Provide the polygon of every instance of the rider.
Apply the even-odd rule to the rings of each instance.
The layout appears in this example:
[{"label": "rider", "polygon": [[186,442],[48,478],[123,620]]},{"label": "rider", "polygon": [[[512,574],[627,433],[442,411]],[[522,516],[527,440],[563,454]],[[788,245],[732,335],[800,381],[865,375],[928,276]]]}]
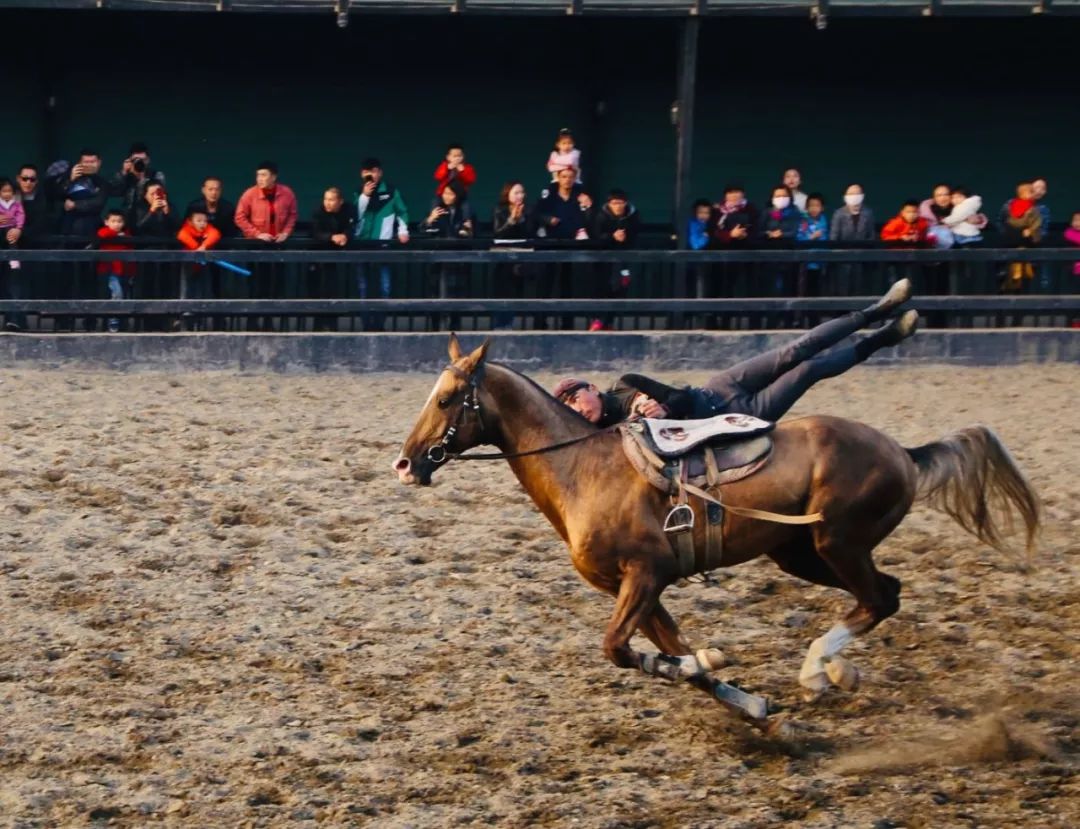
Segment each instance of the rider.
[{"label": "rider", "polygon": [[712,377],[703,387],[676,388],[637,374],[623,375],[608,392],[602,392],[591,382],[574,378],[562,379],[552,392],[555,397],[597,425],[608,426],[636,415],[652,418],[699,419],[726,413],[749,414],[771,422],[780,419],[815,382],[841,374],[881,348],[896,345],[916,332],[919,314],[912,309],[878,330],[850,344],[831,348],[869,323],[886,319],[911,296],[911,282],[906,278],[895,283],[879,301],[865,309],[825,322],[785,345],[739,363]]}]

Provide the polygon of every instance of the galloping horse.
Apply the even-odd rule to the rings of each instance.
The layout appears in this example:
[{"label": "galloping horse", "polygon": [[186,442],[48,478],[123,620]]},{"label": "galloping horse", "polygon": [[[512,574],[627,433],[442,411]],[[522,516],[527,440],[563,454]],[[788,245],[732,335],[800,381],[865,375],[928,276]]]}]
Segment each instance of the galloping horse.
[{"label": "galloping horse", "polygon": [[[909,450],[866,424],[831,416],[808,416],[782,421],[774,430],[772,460],[752,476],[720,487],[723,503],[790,514],[821,513],[821,523],[795,526],[752,520],[726,511],[722,521],[725,567],[768,555],[784,571],[815,584],[841,588],[852,594],[857,603],[844,619],[811,644],[798,677],[807,700],[817,699],[832,683],[851,690],[858,675],[838,654],[854,637],[870,630],[899,609],[900,581],[875,568],[871,552],[891,533],[918,499],[943,510],[977,538],[1002,552],[1015,509],[1024,523],[1029,556],[1040,524],[1039,499],[995,434],[983,425],[964,428],[936,442]],[[764,702],[706,676],[713,667],[708,650],[693,654],[659,599],[665,588],[679,579],[676,558],[663,526],[669,499],[640,476],[625,457],[619,434],[595,427],[522,374],[485,359],[491,340],[465,355],[452,333],[449,342],[450,363],[440,374],[393,467],[402,483],[428,485],[437,466],[480,443],[497,446],[519,481],[568,546],[574,567],[589,584],[617,598],[603,641],[604,654],[619,668],[635,668],[669,679],[684,679],[755,718],[765,717]],[[662,652],[657,655],[633,651],[629,643],[636,630],[641,632]]]}]

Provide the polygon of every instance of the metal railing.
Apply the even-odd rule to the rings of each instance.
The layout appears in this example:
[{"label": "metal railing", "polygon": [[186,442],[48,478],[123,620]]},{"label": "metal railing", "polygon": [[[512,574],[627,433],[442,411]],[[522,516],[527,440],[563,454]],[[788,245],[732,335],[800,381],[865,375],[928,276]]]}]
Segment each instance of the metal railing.
[{"label": "metal railing", "polygon": [[428,14],[573,15],[705,16],[710,15],[790,15],[807,17],[811,15],[868,16],[989,15],[1075,14],[1078,10],[1078,0],[905,0],[0,0],[0,8],[106,9],[131,11],[316,13],[341,18],[366,13]]},{"label": "metal railing", "polygon": [[[5,277],[14,294],[0,301],[0,314],[20,328],[49,331],[100,329],[106,317],[119,320],[121,330],[154,331],[182,328],[208,330],[415,330],[507,328],[583,329],[598,321],[612,329],[750,329],[807,326],[824,316],[859,307],[901,276],[913,279],[928,326],[1069,326],[1080,314],[1080,277],[1072,273],[1080,251],[1073,249],[1009,249],[783,248],[703,251],[586,249],[553,243],[493,247],[491,242],[419,243],[317,251],[249,244],[202,253],[161,249],[114,251],[56,248],[0,251],[0,263],[16,259],[22,267]],[[107,300],[107,278],[114,269],[134,272],[129,297]],[[1022,293],[998,293],[1018,268]],[[217,263],[223,261],[252,273],[246,277]],[[383,279],[389,280],[389,297],[382,297]]]}]

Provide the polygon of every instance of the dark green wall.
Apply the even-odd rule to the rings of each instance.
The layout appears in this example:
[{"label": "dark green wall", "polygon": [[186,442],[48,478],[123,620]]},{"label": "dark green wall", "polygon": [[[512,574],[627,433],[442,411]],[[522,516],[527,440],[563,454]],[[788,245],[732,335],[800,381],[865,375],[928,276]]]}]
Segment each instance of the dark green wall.
[{"label": "dark green wall", "polygon": [[[0,13],[3,30],[48,32],[48,41],[9,37],[23,74],[5,85],[11,118],[0,136],[0,164],[9,170],[24,159],[51,161],[50,152],[71,156],[85,143],[101,149],[108,169],[116,169],[132,139],[147,140],[177,202],[193,197],[204,173],[221,173],[233,198],[250,181],[255,161],[275,157],[308,214],[328,183],[353,188],[363,156],[378,154],[418,218],[431,196],[430,176],[449,139],[463,140],[481,176],[472,200],[486,216],[504,179],[522,178],[534,196],[545,181],[543,166],[557,128],[571,125],[580,136],[587,185],[599,189],[622,185],[652,222],[670,219],[675,139],[668,112],[674,96],[676,28],[675,20],[541,19],[474,17],[357,18],[343,31],[329,17],[90,12]],[[820,33],[804,21],[711,19],[704,24],[692,193],[716,198],[725,180],[737,179],[760,201],[786,164],[802,166],[808,186],[823,190],[834,204],[848,180],[861,180],[880,216],[889,213],[907,196],[925,194],[936,179],[967,182],[996,209],[1018,176],[1047,175],[1056,218],[1080,206],[1080,171],[1074,151],[1080,120],[1071,48],[1080,33],[1079,20],[837,21]],[[43,104],[51,91],[57,98],[51,125]]]}]

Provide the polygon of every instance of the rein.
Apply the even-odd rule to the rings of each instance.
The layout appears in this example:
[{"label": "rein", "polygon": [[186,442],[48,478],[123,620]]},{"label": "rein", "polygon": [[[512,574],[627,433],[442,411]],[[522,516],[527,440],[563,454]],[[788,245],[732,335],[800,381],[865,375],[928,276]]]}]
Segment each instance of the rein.
[{"label": "rein", "polygon": [[[572,439],[532,450],[509,453],[484,453],[470,454],[443,452],[443,457],[448,460],[497,460],[510,459],[547,453],[583,442],[600,435],[611,432],[613,427],[605,429]],[[440,463],[431,457],[431,449],[427,455],[433,462]]]},{"label": "rein", "polygon": [[480,453],[470,454],[451,452],[446,448],[462,423],[468,410],[474,411],[483,431],[484,423],[480,408],[478,396],[479,383],[482,378],[483,363],[472,374],[468,374],[452,364],[447,365],[445,369],[469,384],[469,389],[455,422],[447,429],[439,443],[430,447],[426,455],[431,462],[440,465],[450,460],[481,461],[510,459],[547,453],[584,442],[599,435],[612,432],[616,427],[612,426],[589,434],[536,449],[510,453]]}]

